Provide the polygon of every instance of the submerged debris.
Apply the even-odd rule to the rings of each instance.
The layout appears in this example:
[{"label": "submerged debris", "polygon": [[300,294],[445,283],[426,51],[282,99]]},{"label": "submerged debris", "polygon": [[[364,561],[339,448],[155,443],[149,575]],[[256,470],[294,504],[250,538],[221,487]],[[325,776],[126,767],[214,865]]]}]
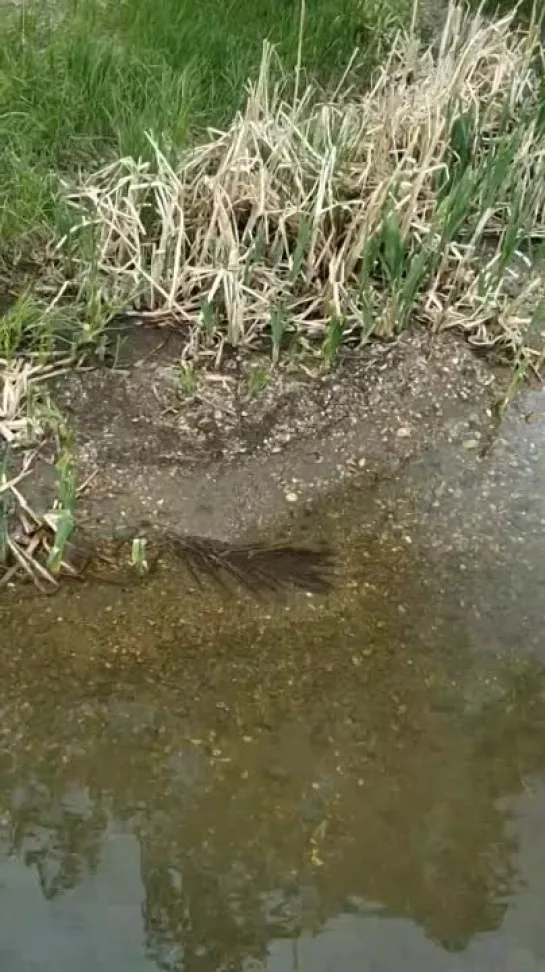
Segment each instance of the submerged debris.
[{"label": "submerged debris", "polygon": [[193,536],[178,536],[171,534],[167,541],[169,549],[182,560],[197,579],[199,572],[221,582],[223,576],[228,576],[253,593],[276,592],[289,587],[302,589],[310,593],[325,593],[332,588],[333,574],[333,556],[329,549],[312,549],[283,544],[232,544],[213,539]]},{"label": "submerged debris", "polygon": [[[230,579],[255,595],[280,592],[292,588],[314,593],[327,593],[333,585],[334,561],[332,553],[328,548],[316,549],[276,543],[229,543],[215,539],[166,531],[157,537],[149,564],[151,570],[163,556],[179,561],[197,582],[206,577],[225,587]],[[19,506],[9,521],[2,519],[2,536],[4,541],[0,548],[0,587],[22,578],[30,579],[43,592],[54,592],[61,577],[83,578],[93,576],[115,583],[125,582],[128,570],[139,575],[148,572],[148,560],[134,557],[134,541],[147,543],[142,526],[134,528],[126,537],[107,541],[80,539],[76,542],[67,541],[53,563],[52,556],[58,546],[57,525],[54,514],[40,518],[31,508],[17,488],[10,484]],[[145,562],[145,570],[140,569]]]}]

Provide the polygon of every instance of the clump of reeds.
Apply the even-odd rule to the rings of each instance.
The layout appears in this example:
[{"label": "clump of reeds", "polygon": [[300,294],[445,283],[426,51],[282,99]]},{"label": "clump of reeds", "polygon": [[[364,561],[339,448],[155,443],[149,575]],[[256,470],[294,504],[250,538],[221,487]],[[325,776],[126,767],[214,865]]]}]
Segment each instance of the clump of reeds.
[{"label": "clump of reeds", "polygon": [[40,515],[34,510],[21,489],[21,484],[32,471],[38,449],[27,451],[20,470],[14,475],[9,475],[7,451],[0,463],[0,588],[22,577],[30,580],[41,590],[49,594],[57,588],[59,576],[79,576],[83,563],[80,555],[74,563],[70,557],[73,550],[70,539],[75,527],[75,509],[77,494],[74,460],[68,451],[62,454],[57,463],[58,484],[57,497],[50,512]]},{"label": "clump of reeds", "polygon": [[44,391],[45,382],[64,374],[78,364],[77,351],[78,334],[68,336],[62,332],[71,313],[58,305],[68,285],[64,284],[53,300],[46,304],[25,293],[12,303],[8,310],[0,314],[0,444],[4,441],[6,449],[31,448],[59,423],[59,417]]},{"label": "clump of reeds", "polygon": [[455,4],[450,7],[442,36],[435,48],[424,48],[415,34],[401,34],[370,90],[360,91],[343,83],[327,98],[310,88],[288,99],[288,86],[272,83],[277,71],[274,52],[265,45],[260,75],[249,89],[246,107],[225,131],[210,131],[208,139],[174,159],[162,151],[150,133],[154,163],[124,158],[87,177],[69,193],[71,203],[82,211],[81,227],[94,232],[97,249],[92,271],[83,263],[78,274],[83,282],[91,271],[110,300],[122,301],[158,321],[177,322],[187,330],[188,353],[196,354],[219,344],[251,345],[268,337],[275,353],[288,335],[318,347],[394,337],[411,321],[423,322],[435,329],[461,327],[473,344],[498,347],[514,355],[540,355],[532,330],[539,330],[541,278],[539,264],[545,225],[545,119],[537,27],[517,28],[513,15],[490,21]]},{"label": "clump of reeds", "polygon": [[[127,567],[143,577],[149,572],[146,530],[135,527],[125,539],[95,540],[80,535],[74,542],[72,535],[76,526],[74,512],[77,495],[73,463],[68,455],[59,461],[59,495],[51,512],[39,517],[18,487],[30,470],[34,456],[29,454],[19,474],[8,479],[6,468],[0,469],[0,588],[24,577],[45,593],[54,593],[61,577],[83,578],[88,576],[120,584],[127,578]],[[199,583],[206,577],[229,590],[231,581],[255,596],[277,594],[293,588],[319,595],[329,593],[334,583],[335,567],[333,553],[328,547],[317,548],[303,547],[286,543],[245,543],[227,542],[208,537],[194,536],[167,530],[157,534],[152,544],[153,562],[167,554],[173,567],[177,562],[188,570],[193,580]]]}]

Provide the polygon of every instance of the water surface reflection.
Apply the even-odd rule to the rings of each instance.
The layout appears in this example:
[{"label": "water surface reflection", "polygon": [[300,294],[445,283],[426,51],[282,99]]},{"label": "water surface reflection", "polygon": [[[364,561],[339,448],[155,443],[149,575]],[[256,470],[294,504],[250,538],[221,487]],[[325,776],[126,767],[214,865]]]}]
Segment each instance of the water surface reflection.
[{"label": "water surface reflection", "polygon": [[184,591],[180,578],[163,573],[144,589],[123,591],[106,587],[66,591],[52,601],[7,599],[3,604],[0,751],[0,962],[3,970],[181,970],[193,972],[376,970],[542,969],[544,960],[545,836],[539,822],[545,809],[545,680],[540,664],[522,641],[510,652],[480,651],[467,570],[454,577],[452,562],[432,570],[415,544],[378,534],[375,521],[350,527],[333,505],[322,511],[322,529],[333,534],[346,554],[338,593],[326,600],[297,599],[279,608]]}]

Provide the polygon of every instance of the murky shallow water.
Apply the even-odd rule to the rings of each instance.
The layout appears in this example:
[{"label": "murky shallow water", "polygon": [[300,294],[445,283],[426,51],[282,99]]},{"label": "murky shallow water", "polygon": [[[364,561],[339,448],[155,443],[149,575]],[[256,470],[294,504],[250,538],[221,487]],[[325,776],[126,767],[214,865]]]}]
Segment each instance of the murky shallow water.
[{"label": "murky shallow water", "polygon": [[[0,723],[0,966],[4,972],[95,970],[114,972],[257,970],[292,972],[423,970],[536,970],[545,968],[545,685],[541,594],[545,572],[534,547],[519,546],[510,519],[499,515],[475,468],[446,468],[463,486],[439,494],[448,536],[442,535],[435,501],[446,466],[435,457],[391,501],[387,489],[329,504],[296,532],[328,535],[343,553],[338,592],[325,600],[296,597],[283,607],[188,592],[181,577],[162,574],[142,589],[72,588],[51,600],[6,598],[0,604],[1,644]],[[467,526],[455,510],[465,501]]]}]

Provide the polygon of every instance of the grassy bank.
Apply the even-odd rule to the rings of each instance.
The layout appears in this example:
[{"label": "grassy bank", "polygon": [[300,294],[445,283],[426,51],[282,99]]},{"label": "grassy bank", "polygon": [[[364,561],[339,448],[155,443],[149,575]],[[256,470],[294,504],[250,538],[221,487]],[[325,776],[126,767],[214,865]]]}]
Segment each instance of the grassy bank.
[{"label": "grassy bank", "polygon": [[[396,0],[306,0],[301,34],[301,6],[293,0],[241,0],[225,3],[207,0],[196,6],[185,0],[31,0],[2,10],[0,57],[0,458],[0,569],[4,582],[20,571],[52,586],[51,556],[58,565],[73,516],[74,489],[67,490],[65,461],[59,467],[59,506],[49,522],[38,521],[18,488],[32,467],[33,447],[47,436],[56,436],[58,454],[62,454],[67,432],[43,380],[74,365],[86,349],[103,347],[106,326],[120,296],[104,280],[95,233],[72,233],[82,215],[68,205],[66,184],[72,188],[103,164],[125,158],[155,162],[158,151],[175,166],[186,148],[199,142],[207,125],[228,126],[245,101],[247,79],[258,74],[265,39],[277,47],[285,72],[303,86],[310,82],[331,91],[346,73],[359,84],[368,80],[400,26],[409,22],[410,5]],[[18,540],[8,530],[11,512],[23,528]],[[13,454],[24,451],[23,468]]]},{"label": "grassy bank", "polygon": [[[265,38],[276,45],[288,72],[298,60],[300,6],[293,0],[227,0],[203,0],[199,5],[183,0],[32,0],[2,15],[2,43],[0,47],[0,190],[4,201],[0,218],[0,237],[3,254],[27,241],[39,225],[56,230],[62,216],[55,201],[56,173],[94,166],[100,160],[128,155],[150,155],[145,132],[153,129],[163,148],[176,152],[207,124],[226,125],[243,103],[246,80],[257,74]],[[407,20],[409,5],[388,0],[308,0],[301,54],[306,77],[331,85],[337,81],[357,46],[361,50],[354,68],[361,77],[379,62],[397,27]]]},{"label": "grassy bank", "polygon": [[221,4],[208,0],[196,12],[180,0],[66,0],[60,3],[31,3],[3,15],[5,30],[0,56],[0,178],[1,182],[0,245],[6,283],[14,282],[21,267],[44,286],[48,305],[29,295],[3,321],[0,351],[9,362],[28,349],[41,356],[69,351],[70,335],[85,343],[101,337],[105,323],[118,309],[137,308],[157,320],[179,321],[189,330],[188,357],[212,345],[270,342],[274,361],[293,338],[331,359],[342,342],[360,343],[374,336],[392,338],[411,321],[424,321],[436,330],[457,325],[478,345],[499,344],[515,357],[532,344],[529,334],[539,325],[538,291],[544,216],[544,89],[538,27],[517,29],[512,16],[490,21],[451,6],[443,33],[428,47],[409,8],[363,4],[359,0]]},{"label": "grassy bank", "polygon": [[7,443],[23,445],[60,426],[51,403],[34,388],[45,370],[68,368],[88,346],[101,347],[115,313],[132,308],[152,321],[180,326],[187,338],[182,369],[192,382],[204,361],[220,362],[225,345],[266,350],[274,367],[288,350],[330,367],[341,346],[359,347],[374,338],[391,340],[415,323],[437,332],[456,327],[478,348],[496,347],[512,359],[517,382],[531,370],[539,375],[543,352],[543,241],[545,237],[545,89],[539,25],[517,27],[512,15],[490,21],[451,5],[442,34],[430,41],[408,7],[351,0],[307,0],[306,5],[243,0],[225,6],[205,0],[198,13],[183,0],[68,0],[27,6],[7,16],[0,58],[0,175],[1,185],[0,248],[6,285],[17,291],[24,275],[33,286],[0,321],[3,398],[0,428]]},{"label": "grassy bank", "polygon": [[187,354],[194,358],[212,345],[261,345],[267,340],[276,361],[283,346],[296,342],[331,359],[342,342],[362,343],[374,336],[391,339],[411,323],[422,321],[436,330],[457,326],[478,346],[497,345],[515,357],[529,349],[541,326],[541,274],[545,208],[545,107],[537,31],[516,31],[510,17],[489,23],[452,7],[439,45],[430,51],[413,34],[400,34],[368,91],[343,80],[329,96],[314,86],[304,87],[287,72],[284,86],[277,84],[280,69],[273,50],[266,47],[257,81],[252,85],[243,111],[173,160],[164,152],[153,132],[146,133],[152,158],[125,157],[67,188],[66,200],[80,212],[80,240],[93,239],[93,263],[77,261],[76,278],[115,306],[136,306],[156,321],[179,321],[189,332]]}]

